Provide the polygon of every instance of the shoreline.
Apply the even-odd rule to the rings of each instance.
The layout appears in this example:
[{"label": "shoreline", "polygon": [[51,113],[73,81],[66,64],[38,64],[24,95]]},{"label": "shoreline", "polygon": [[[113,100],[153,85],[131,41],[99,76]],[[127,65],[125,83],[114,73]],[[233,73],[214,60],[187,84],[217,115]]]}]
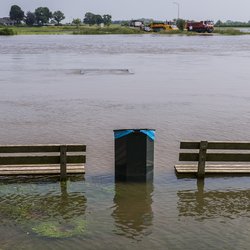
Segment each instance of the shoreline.
[{"label": "shoreline", "polygon": [[139,34],[137,35],[148,34],[170,35],[191,36],[203,36],[226,35],[249,35],[250,32],[245,32],[240,30],[236,27],[232,27],[222,28],[220,27],[215,29],[213,33],[201,33],[185,31],[169,31],[151,32],[141,31],[140,29],[128,27],[117,25],[112,25],[108,27],[103,27],[103,28],[95,26],[78,26],[80,27],[72,26],[51,26],[33,27],[23,26],[17,27],[19,26],[9,27],[1,26],[0,30],[8,30],[12,32],[4,34],[0,34],[1,35],[128,35],[133,34],[131,35]]}]

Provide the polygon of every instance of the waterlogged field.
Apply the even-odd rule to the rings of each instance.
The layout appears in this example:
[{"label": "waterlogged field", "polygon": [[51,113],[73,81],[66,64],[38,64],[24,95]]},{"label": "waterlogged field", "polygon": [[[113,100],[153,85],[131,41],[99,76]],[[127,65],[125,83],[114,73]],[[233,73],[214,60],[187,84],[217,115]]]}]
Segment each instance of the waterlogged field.
[{"label": "waterlogged field", "polygon": [[[249,82],[250,77],[249,66],[250,49],[249,36],[190,36],[131,35],[105,36],[37,36],[0,37],[0,132],[1,144],[17,144],[82,143],[87,145],[87,161],[85,178],[71,178],[65,186],[53,179],[43,177],[33,180],[24,178],[12,179],[1,178],[0,187],[0,249],[137,249],[248,249],[250,242],[249,236],[250,216],[250,177],[207,177],[203,183],[190,178],[176,178],[173,166],[178,162],[179,140],[249,140],[250,95]],[[154,179],[152,184],[127,184],[114,182],[114,145],[113,130],[123,128],[156,128]]]}]

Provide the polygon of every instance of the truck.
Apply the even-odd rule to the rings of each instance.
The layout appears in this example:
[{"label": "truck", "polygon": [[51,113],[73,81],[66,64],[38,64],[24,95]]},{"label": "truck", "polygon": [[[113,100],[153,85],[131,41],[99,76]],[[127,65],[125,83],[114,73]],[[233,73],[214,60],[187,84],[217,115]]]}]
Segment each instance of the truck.
[{"label": "truck", "polygon": [[214,25],[213,21],[202,21],[198,22],[192,21],[188,21],[186,25],[187,32],[188,31],[192,31],[202,33],[206,32],[211,33],[214,31]]},{"label": "truck", "polygon": [[162,31],[169,31],[178,30],[177,26],[173,23],[169,22],[154,22],[149,25],[149,26],[151,30],[155,32]]}]

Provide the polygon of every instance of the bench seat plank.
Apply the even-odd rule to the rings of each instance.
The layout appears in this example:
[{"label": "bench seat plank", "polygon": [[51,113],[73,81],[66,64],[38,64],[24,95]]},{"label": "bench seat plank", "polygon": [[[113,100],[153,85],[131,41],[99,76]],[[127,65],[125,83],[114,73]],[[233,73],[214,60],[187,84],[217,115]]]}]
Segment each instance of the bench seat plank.
[{"label": "bench seat plank", "polygon": [[[25,175],[50,174],[60,174],[60,165],[56,164],[49,164],[51,165],[45,164],[47,165],[14,165],[10,166],[8,165],[4,165],[0,166],[0,175]],[[67,174],[84,174],[85,172],[85,168],[83,164],[68,164],[67,167]]]},{"label": "bench seat plank", "polygon": [[[205,173],[214,174],[250,174],[250,165],[220,165],[216,164],[218,165],[206,165],[205,172]],[[198,165],[175,165],[175,169],[177,173],[182,174],[197,174],[198,169]]]}]

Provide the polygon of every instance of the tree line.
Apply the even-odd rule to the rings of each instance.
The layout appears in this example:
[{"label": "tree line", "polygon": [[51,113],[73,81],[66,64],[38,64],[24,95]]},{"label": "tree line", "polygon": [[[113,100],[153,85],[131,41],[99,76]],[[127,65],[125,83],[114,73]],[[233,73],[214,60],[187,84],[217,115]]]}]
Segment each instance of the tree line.
[{"label": "tree line", "polygon": [[236,21],[228,20],[225,22],[220,21],[222,20],[218,20],[215,24],[215,26],[220,27],[249,27],[250,25],[250,20],[247,22]]},{"label": "tree line", "polygon": [[[56,12],[51,12],[48,7],[40,7],[36,8],[34,12],[28,11],[25,15],[25,13],[21,8],[20,6],[16,5],[12,5],[10,9],[9,16],[12,21],[16,24],[20,24],[23,22],[30,26],[37,25],[42,26],[49,23],[49,22],[53,23],[57,25],[60,25],[61,21],[65,19],[65,16],[63,12],[59,10],[55,11]],[[102,16],[98,14],[94,14],[90,12],[87,12],[83,20],[79,18],[73,19],[72,23],[78,26],[82,23],[90,25],[100,24],[102,23],[106,25],[110,25],[112,21],[112,16],[108,14],[106,14]]]},{"label": "tree line", "polygon": [[38,7],[34,12],[28,11],[25,16],[25,14],[23,10],[17,5],[12,5],[10,9],[9,15],[11,20],[13,20],[16,24],[20,24],[23,20],[26,24],[31,26],[35,24],[40,25],[48,24],[51,19],[54,22],[59,25],[61,21],[65,18],[64,14],[59,10],[52,13],[49,9],[48,7]]},{"label": "tree line", "polygon": [[72,23],[78,26],[79,25],[82,23],[90,25],[98,25],[102,23],[105,25],[109,26],[112,22],[112,16],[108,14],[106,14],[102,16],[98,14],[94,14],[90,12],[87,12],[82,22],[80,18],[73,19]]}]

